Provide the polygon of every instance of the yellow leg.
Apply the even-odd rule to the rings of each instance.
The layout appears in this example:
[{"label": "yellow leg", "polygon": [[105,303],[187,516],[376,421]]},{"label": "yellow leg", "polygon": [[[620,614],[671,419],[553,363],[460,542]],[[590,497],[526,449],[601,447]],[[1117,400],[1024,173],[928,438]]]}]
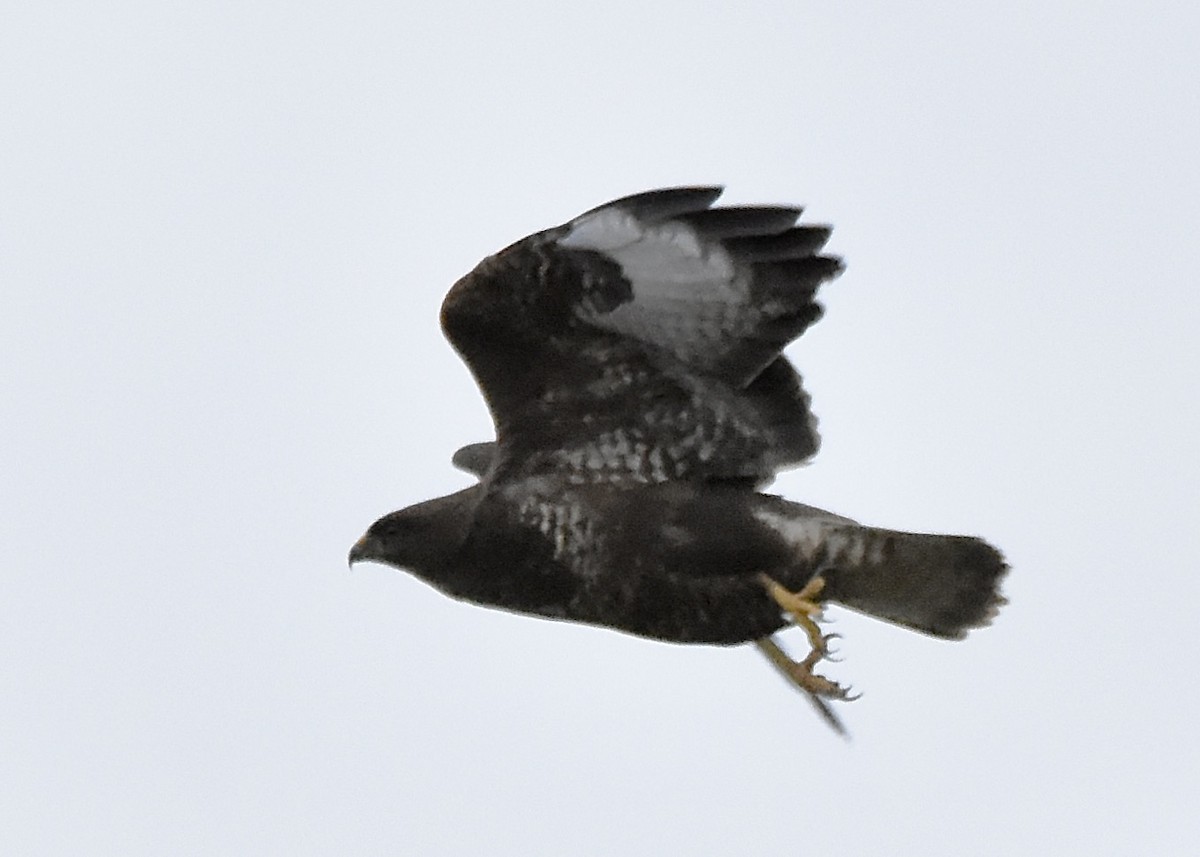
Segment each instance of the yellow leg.
[{"label": "yellow leg", "polygon": [[805,631],[812,651],[821,653],[817,660],[828,653],[828,641],[834,635],[823,635],[817,623],[823,612],[823,608],[816,599],[824,588],[825,580],[819,576],[813,578],[798,592],[793,593],[766,574],[760,574],[759,577],[771,597],[791,618],[793,623]]},{"label": "yellow leg", "polygon": [[829,679],[814,673],[814,667],[829,654],[828,643],[835,635],[823,635],[817,622],[823,610],[817,598],[824,587],[824,580],[818,576],[814,578],[799,592],[791,592],[766,574],[761,574],[760,578],[767,592],[794,623],[805,631],[812,651],[801,661],[794,661],[771,637],[755,641],[756,646],[789,681],[806,695],[824,719],[839,733],[845,734],[845,730],[825,701],[827,699],[849,701],[858,697],[850,695],[849,690]]}]

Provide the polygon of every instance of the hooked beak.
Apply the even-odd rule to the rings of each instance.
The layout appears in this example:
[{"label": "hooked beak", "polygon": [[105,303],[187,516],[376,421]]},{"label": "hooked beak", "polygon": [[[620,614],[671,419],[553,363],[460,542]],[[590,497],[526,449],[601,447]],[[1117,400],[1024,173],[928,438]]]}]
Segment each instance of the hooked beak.
[{"label": "hooked beak", "polygon": [[362,536],[351,548],[348,557],[348,565],[352,567],[354,563],[362,561],[367,561],[375,558],[375,553],[376,543],[374,538],[368,533]]}]

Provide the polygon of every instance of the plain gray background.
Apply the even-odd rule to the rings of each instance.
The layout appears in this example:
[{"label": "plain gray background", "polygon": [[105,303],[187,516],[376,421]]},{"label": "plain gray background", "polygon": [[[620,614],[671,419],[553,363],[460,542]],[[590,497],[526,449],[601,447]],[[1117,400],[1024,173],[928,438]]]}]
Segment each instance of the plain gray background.
[{"label": "plain gray background", "polygon": [[[1197,14],[1186,3],[439,3],[52,3],[8,4],[0,17],[0,381],[3,385],[0,640],[0,844],[8,854],[951,855],[1193,853],[1200,764],[1195,735],[1200,474],[1196,463],[1200,97]],[[666,184],[726,182],[729,202],[805,203],[809,222],[830,222],[848,273],[824,291],[827,316],[789,351],[805,375],[826,441],[818,459],[778,480],[776,491],[877,525],[987,535],[1010,558],[1009,605],[994,626],[959,644],[932,640],[832,609],[845,660],[829,671],[865,694],[842,711],[854,740],[839,741],[751,649],[684,648],[464,606],[379,565],[345,570],[347,548],[380,513],[465,485],[449,454],[492,431],[476,388],[436,327],[443,292],[485,254],[615,196]]]}]

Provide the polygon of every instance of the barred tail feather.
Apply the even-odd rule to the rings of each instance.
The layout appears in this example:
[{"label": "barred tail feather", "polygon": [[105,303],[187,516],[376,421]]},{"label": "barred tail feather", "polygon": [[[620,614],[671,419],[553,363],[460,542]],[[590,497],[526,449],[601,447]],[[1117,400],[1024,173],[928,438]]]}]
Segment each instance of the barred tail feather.
[{"label": "barred tail feather", "polygon": [[837,602],[851,609],[935,636],[952,639],[962,638],[970,629],[987,625],[1005,601],[998,588],[1007,567],[1000,552],[986,542],[976,537],[908,533],[861,526],[852,521],[814,508],[764,496],[764,505],[755,513],[760,521],[775,530],[797,554],[796,576],[801,585],[816,572],[826,580],[820,600]]},{"label": "barred tail feather", "polygon": [[863,528],[861,532],[867,544],[862,563],[841,563],[825,573],[826,586],[821,596],[863,613],[939,637],[960,640],[970,629],[988,625],[1005,601],[998,588],[1007,567],[1000,552],[986,542],[976,537],[916,534]]}]

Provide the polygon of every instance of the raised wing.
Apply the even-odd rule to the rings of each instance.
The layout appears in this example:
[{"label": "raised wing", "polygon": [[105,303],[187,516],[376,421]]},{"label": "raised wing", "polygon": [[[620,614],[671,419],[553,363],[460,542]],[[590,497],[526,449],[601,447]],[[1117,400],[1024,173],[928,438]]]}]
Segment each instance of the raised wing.
[{"label": "raised wing", "polygon": [[655,191],[618,200],[591,210],[564,225],[531,236],[488,258],[452,288],[442,307],[443,330],[475,374],[495,419],[498,445],[492,475],[528,475],[553,471],[572,481],[662,481],[674,479],[769,480],[777,470],[802,462],[815,452],[819,441],[798,375],[780,352],[821,315],[814,296],[819,285],[841,272],[840,260],[818,254],[830,235],[827,226],[794,226],[801,210],[789,207],[710,208],[721,188],[699,187]]}]

